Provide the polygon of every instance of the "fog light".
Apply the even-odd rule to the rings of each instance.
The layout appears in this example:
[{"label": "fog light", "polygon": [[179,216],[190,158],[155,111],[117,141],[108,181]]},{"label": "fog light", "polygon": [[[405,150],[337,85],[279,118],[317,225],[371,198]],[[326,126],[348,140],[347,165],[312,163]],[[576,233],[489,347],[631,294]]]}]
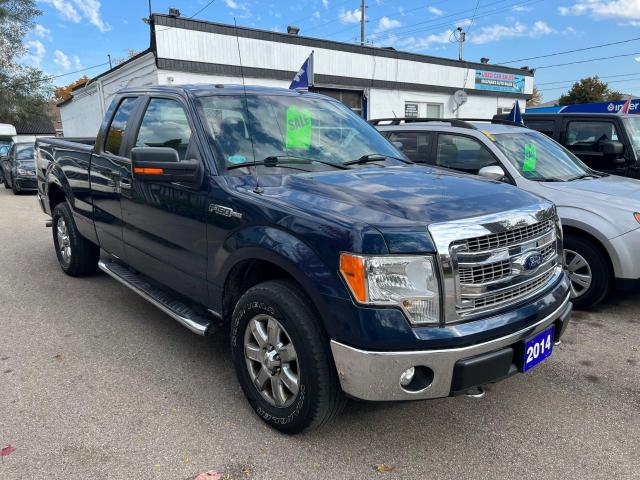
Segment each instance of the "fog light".
[{"label": "fog light", "polygon": [[415,369],[414,367],[410,367],[410,368],[406,370],[401,374],[400,379],[400,385],[403,387],[407,387],[412,381],[414,377],[415,373]]}]

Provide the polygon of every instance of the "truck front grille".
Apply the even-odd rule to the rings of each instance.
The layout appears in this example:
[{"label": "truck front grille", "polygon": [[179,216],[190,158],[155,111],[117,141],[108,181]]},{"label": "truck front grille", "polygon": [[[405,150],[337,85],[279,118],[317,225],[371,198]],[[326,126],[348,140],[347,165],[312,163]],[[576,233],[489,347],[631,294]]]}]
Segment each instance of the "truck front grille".
[{"label": "truck front grille", "polygon": [[524,211],[513,211],[489,216],[430,226],[429,230],[437,246],[443,274],[445,312],[444,323],[450,323],[470,319],[522,303],[547,289],[562,275],[561,258],[561,233],[554,208],[547,204]]}]

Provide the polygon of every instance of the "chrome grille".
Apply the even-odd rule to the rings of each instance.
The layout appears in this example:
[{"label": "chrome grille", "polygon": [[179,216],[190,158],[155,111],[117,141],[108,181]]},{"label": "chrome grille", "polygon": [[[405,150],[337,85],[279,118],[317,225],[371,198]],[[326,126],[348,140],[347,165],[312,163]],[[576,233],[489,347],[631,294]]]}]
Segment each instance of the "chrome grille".
[{"label": "chrome grille", "polygon": [[[526,301],[554,285],[562,277],[561,256],[561,231],[554,206],[545,200],[527,207],[480,216],[432,224],[428,228],[438,253],[443,285],[443,324],[459,322],[487,315]],[[540,253],[542,258],[536,259],[534,253]]]},{"label": "chrome grille", "polygon": [[553,228],[553,220],[545,221],[507,231],[464,240],[460,243],[466,245],[468,251],[475,252],[490,250],[509,245],[522,242],[528,239],[536,237]]}]

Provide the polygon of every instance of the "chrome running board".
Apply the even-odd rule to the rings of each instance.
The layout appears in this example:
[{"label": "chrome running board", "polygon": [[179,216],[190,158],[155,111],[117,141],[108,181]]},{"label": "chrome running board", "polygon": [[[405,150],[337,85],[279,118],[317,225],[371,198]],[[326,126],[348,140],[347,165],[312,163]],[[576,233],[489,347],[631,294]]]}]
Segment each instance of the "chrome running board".
[{"label": "chrome running board", "polygon": [[193,332],[203,336],[208,334],[215,330],[211,320],[197,313],[190,307],[183,303],[170,293],[149,283],[142,277],[129,269],[123,265],[111,260],[100,260],[98,264],[100,269],[142,297]]}]

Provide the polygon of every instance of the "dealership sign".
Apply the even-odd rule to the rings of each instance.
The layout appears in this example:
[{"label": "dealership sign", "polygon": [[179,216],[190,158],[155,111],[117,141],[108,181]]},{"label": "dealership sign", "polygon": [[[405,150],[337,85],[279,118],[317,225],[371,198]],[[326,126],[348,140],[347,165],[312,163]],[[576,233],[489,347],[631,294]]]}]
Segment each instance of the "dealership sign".
[{"label": "dealership sign", "polygon": [[525,77],[522,75],[518,75],[496,72],[480,70],[476,70],[475,81],[475,89],[514,93],[524,93],[525,81]]}]

